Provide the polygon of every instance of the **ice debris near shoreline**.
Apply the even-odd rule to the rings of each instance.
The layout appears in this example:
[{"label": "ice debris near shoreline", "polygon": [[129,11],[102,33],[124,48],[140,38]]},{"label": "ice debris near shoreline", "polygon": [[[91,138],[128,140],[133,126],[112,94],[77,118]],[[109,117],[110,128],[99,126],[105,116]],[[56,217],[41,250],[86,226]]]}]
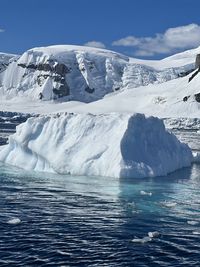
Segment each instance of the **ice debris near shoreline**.
[{"label": "ice debris near shoreline", "polygon": [[100,115],[84,114],[64,114],[48,116],[42,116],[34,118],[29,118],[25,123],[18,126],[16,134],[10,136],[9,142],[0,153],[0,160],[6,163],[30,170],[53,172],[65,174],[78,175],[101,176],[123,178],[127,177],[141,178],[146,177],[163,176],[180,168],[190,166],[193,158],[190,148],[185,144],[180,142],[173,134],[166,131],[163,121],[154,117],[146,117],[142,114],[104,114]]}]

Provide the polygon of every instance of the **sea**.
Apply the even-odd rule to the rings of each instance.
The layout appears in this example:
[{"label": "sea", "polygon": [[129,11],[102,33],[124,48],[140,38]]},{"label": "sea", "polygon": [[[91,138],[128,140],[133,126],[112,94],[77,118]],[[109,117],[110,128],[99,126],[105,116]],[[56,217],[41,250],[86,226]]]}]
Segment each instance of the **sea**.
[{"label": "sea", "polygon": [[[119,179],[107,177],[97,177],[71,176],[25,171],[21,169],[0,163],[0,267],[9,266],[61,266],[120,267],[132,266],[141,267],[183,266],[187,267],[200,266],[200,165],[196,164],[189,168],[182,169],[165,177],[160,177],[144,179]],[[192,131],[176,133],[183,139],[193,140],[192,144],[199,144],[199,135]],[[4,131],[4,138],[6,143],[8,132]]]}]

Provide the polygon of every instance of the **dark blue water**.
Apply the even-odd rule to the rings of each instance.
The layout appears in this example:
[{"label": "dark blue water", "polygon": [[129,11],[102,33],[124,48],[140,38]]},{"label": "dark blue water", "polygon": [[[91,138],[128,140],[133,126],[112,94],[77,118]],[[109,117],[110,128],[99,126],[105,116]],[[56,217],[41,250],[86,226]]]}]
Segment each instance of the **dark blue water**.
[{"label": "dark blue water", "polygon": [[[164,178],[136,180],[125,180],[91,177],[73,177],[45,174],[30,173],[6,166],[0,165],[0,266],[124,266],[200,266],[200,224],[192,225],[186,221],[200,222],[200,165],[195,165],[191,168],[182,170]],[[156,231],[161,233],[160,237],[144,244],[131,242],[135,237],[142,238],[150,231]],[[13,225],[9,221],[15,217],[22,221]],[[152,192],[152,196],[146,195],[141,195],[141,191]],[[173,203],[171,207],[165,204]]]}]

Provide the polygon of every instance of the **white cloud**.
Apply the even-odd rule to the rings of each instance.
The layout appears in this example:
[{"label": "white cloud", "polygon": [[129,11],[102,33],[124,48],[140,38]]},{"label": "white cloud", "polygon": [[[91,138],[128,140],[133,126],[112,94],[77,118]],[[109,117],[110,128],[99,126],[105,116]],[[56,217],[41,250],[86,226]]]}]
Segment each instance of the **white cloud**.
[{"label": "white cloud", "polygon": [[135,46],[139,45],[140,41],[139,38],[132,36],[128,36],[125,38],[123,38],[119,40],[113,42],[112,45],[115,46]]},{"label": "white cloud", "polygon": [[105,45],[101,42],[95,41],[91,41],[84,44],[84,46],[86,46],[98,48],[105,48]]},{"label": "white cloud", "polygon": [[0,33],[5,32],[5,29],[0,28]]},{"label": "white cloud", "polygon": [[140,56],[152,56],[156,54],[167,54],[179,50],[183,49],[187,49],[197,47],[200,43],[200,26],[196,24],[189,24],[189,25],[172,28],[167,29],[164,33],[159,33],[154,36],[156,37],[141,37],[129,36],[113,42],[112,45],[115,46],[121,46],[132,47],[136,48],[135,55]]}]

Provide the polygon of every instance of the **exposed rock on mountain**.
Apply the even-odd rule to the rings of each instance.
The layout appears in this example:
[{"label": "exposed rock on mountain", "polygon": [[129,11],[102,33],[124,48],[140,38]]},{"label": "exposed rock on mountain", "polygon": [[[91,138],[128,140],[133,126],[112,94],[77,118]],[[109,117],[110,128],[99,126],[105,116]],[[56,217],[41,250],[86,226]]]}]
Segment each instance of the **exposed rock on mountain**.
[{"label": "exposed rock on mountain", "polygon": [[195,69],[200,67],[200,54],[197,54],[195,64]]}]

